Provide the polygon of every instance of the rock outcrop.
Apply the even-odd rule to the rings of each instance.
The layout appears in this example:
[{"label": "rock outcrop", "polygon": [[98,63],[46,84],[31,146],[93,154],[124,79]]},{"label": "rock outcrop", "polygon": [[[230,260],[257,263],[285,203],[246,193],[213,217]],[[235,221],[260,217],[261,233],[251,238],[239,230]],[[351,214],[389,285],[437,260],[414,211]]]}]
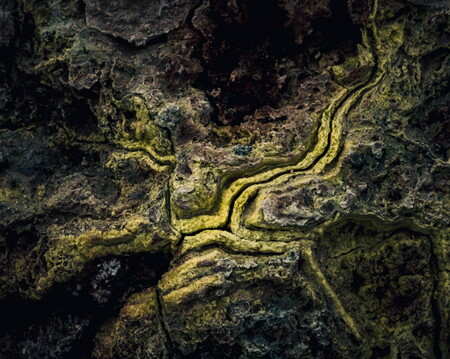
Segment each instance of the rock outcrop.
[{"label": "rock outcrop", "polygon": [[449,256],[450,92],[450,7],[447,1],[327,0],[208,1],[178,0],[115,1],[93,0],[4,0],[0,6],[0,306],[0,356],[7,358],[369,358],[446,358],[450,352]]}]

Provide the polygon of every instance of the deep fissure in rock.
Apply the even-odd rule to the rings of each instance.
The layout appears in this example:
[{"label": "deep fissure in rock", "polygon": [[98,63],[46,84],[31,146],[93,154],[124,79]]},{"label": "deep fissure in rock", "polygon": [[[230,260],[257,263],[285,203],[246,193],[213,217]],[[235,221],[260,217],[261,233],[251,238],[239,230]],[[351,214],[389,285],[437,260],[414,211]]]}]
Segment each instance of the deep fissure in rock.
[{"label": "deep fissure in rock", "polygon": [[107,320],[116,315],[121,307],[132,294],[155,285],[168,269],[171,257],[162,253],[157,254],[139,253],[126,256],[110,256],[90,262],[78,277],[66,283],[57,285],[39,301],[24,300],[17,296],[11,295],[3,299],[0,303],[0,315],[2,322],[0,329],[0,354],[6,357],[48,358],[74,357],[79,358],[90,358],[94,345],[95,336],[100,326]]},{"label": "deep fissure in rock", "polygon": [[209,11],[202,13],[207,19],[197,20],[197,27],[201,26],[202,21],[213,25],[211,35],[203,38],[204,43],[197,54],[203,64],[204,70],[194,85],[205,92],[216,109],[216,123],[221,124],[236,125],[245,121],[258,110],[265,107],[278,108],[287,100],[294,100],[297,96],[296,90],[301,82],[309,77],[317,74],[314,69],[322,58],[331,65],[341,63],[349,54],[355,52],[356,46],[361,40],[361,29],[359,25],[352,23],[346,2],[339,0],[331,1],[330,14],[314,20],[310,27],[305,32],[303,41],[296,40],[296,34],[299,30],[289,23],[288,14],[275,0],[267,1],[247,0],[235,3],[224,1],[216,1],[211,4]]}]

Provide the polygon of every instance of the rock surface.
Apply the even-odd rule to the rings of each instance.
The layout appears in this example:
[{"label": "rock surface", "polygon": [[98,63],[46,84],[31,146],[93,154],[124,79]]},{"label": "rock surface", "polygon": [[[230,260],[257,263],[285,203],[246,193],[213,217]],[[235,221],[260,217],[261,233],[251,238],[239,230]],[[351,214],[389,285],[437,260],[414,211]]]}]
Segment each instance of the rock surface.
[{"label": "rock surface", "polygon": [[206,1],[177,0],[115,1],[91,0],[4,0],[0,5],[0,314],[0,357],[13,358],[447,358],[450,352],[449,184],[450,126],[450,8],[447,1],[328,0]]}]

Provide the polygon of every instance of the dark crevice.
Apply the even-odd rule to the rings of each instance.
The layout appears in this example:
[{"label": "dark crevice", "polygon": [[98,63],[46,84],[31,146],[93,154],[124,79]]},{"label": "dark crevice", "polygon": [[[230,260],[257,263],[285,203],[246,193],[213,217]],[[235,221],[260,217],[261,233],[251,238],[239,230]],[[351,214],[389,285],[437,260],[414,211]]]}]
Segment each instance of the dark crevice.
[{"label": "dark crevice", "polygon": [[[314,35],[307,37],[304,42],[303,47],[310,50],[315,49],[326,52],[334,51],[340,49],[340,56],[347,56],[355,51],[356,44],[361,43],[361,26],[353,23],[349,11],[347,4],[347,0],[331,0],[330,3],[331,16],[327,18],[323,18],[315,20],[312,26]],[[345,60],[342,57],[341,61]]]},{"label": "dark crevice", "polygon": [[[186,21],[186,23],[189,27],[199,38],[200,42],[194,50],[192,56],[197,59],[200,63],[202,67],[203,71],[200,75],[198,79],[194,83],[194,87],[201,88],[201,83],[206,80],[207,82],[206,76],[208,65],[206,61],[202,55],[203,47],[207,41],[205,37],[202,32],[195,27],[193,23],[193,19],[197,10],[203,5],[204,1],[200,0],[189,12]],[[218,123],[219,113],[219,109],[212,96],[208,91],[204,91],[206,97],[211,105],[212,111],[210,118],[213,123]]]},{"label": "dark crevice", "polygon": [[332,257],[331,258],[335,259],[349,254],[357,250],[363,249],[363,247],[362,246],[358,246],[356,247],[351,249],[345,252],[339,254]]},{"label": "dark crevice", "polygon": [[261,2],[254,0],[247,0],[238,3],[239,10],[234,9],[228,2],[218,1],[211,5],[207,16],[214,25],[211,37],[205,38],[191,21],[202,1],[192,10],[189,19],[189,24],[201,39],[201,44],[194,56],[199,59],[203,67],[203,72],[195,82],[195,86],[205,92],[215,110],[211,120],[219,125],[238,125],[254,114],[256,110],[266,107],[277,108],[281,106],[280,101],[286,97],[295,95],[285,93],[285,89],[277,82],[288,71],[282,66],[283,61],[289,59],[293,61],[300,73],[295,79],[288,78],[288,81],[299,84],[301,80],[312,76],[314,73],[306,69],[318,66],[317,53],[335,52],[339,62],[343,61],[350,53],[355,53],[356,45],[361,42],[361,26],[353,24],[345,1],[335,0],[331,2],[331,17],[315,20],[311,26],[311,33],[300,46],[296,41],[294,34],[295,30],[286,25],[288,21],[288,14],[274,1]]},{"label": "dark crevice", "polygon": [[39,301],[24,300],[16,295],[11,295],[0,302],[0,316],[2,320],[0,330],[0,356],[11,358],[91,358],[91,354],[94,347],[94,338],[100,326],[109,319],[115,316],[131,294],[141,291],[146,288],[154,286],[169,267],[170,257],[163,253],[157,254],[140,253],[126,256],[113,256],[95,260],[86,265],[85,269],[74,279],[66,283],[57,285]]},{"label": "dark crevice", "polygon": [[95,30],[100,32],[101,34],[114,40],[115,43],[119,46],[121,50],[125,52],[130,53],[136,52],[150,47],[168,42],[168,33],[165,33],[158,35],[151,39],[145,42],[145,44],[139,45],[130,42],[118,36],[114,36],[110,34],[103,32],[99,30]]},{"label": "dark crevice", "polygon": [[168,350],[170,354],[171,352],[171,357],[174,357],[176,355],[180,355],[179,351],[176,347],[173,341],[166,323],[164,310],[163,303],[162,293],[158,287],[156,287],[157,312],[158,318],[167,341],[168,345]]},{"label": "dark crevice", "polygon": [[195,86],[205,91],[215,109],[214,120],[218,125],[229,124],[238,124],[244,120],[245,115],[250,115],[256,109],[265,105],[276,106],[276,78],[273,73],[275,63],[277,58],[287,56],[295,49],[293,35],[282,25],[286,20],[285,15],[274,1],[262,2],[247,0],[239,3],[239,16],[234,17],[226,2],[219,1],[211,7],[210,19],[217,24],[212,41],[208,41],[202,36],[202,46],[198,56],[205,70],[196,81]]}]

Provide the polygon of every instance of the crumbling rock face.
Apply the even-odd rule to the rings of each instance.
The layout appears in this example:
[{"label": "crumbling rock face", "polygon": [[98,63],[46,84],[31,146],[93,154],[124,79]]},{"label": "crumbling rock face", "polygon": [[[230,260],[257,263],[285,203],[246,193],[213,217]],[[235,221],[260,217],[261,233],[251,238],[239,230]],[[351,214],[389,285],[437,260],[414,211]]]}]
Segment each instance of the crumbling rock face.
[{"label": "crumbling rock face", "polygon": [[58,0],[4,0],[0,6],[0,317],[0,357],[14,358],[446,358],[450,351],[449,280],[449,125],[450,29],[448,1],[323,0],[211,1],[169,0],[142,1]]},{"label": "crumbling rock face", "polygon": [[189,0],[149,0],[137,3],[132,0],[114,2],[98,0],[85,0],[86,8],[86,21],[88,26],[96,29],[103,33],[125,40],[138,46],[142,46],[159,36],[164,35],[173,30],[181,26],[185,21],[191,9],[195,4],[195,1]]}]

